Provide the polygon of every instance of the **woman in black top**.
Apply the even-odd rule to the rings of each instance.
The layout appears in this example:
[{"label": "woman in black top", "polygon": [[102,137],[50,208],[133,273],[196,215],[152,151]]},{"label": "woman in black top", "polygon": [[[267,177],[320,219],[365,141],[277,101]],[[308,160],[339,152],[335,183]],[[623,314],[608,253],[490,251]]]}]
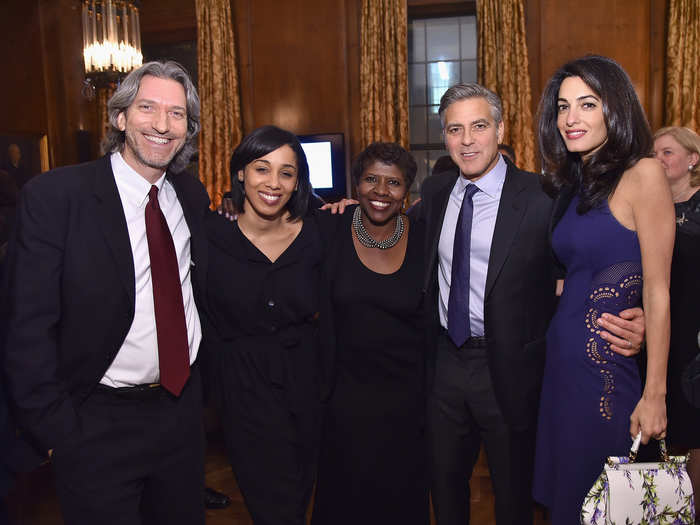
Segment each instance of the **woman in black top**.
[{"label": "woman in black top", "polygon": [[681,387],[683,371],[698,354],[698,334],[700,330],[700,316],[697,311],[700,298],[700,280],[698,276],[700,259],[700,136],[689,128],[667,127],[655,132],[654,149],[656,158],[660,160],[670,184],[676,212],[676,234],[671,271],[670,297],[671,303],[671,337],[670,344],[667,400],[669,424],[669,442],[682,451],[691,450],[688,472],[694,487],[696,502],[700,496],[700,408],[692,406],[685,397]]},{"label": "woman in black top", "polygon": [[241,211],[235,223],[213,212],[208,221],[210,256],[207,290],[211,316],[207,321],[206,340],[212,389],[219,406],[229,458],[248,509],[256,525],[303,525],[313,482],[320,418],[317,320],[321,249],[320,237],[315,220],[309,218],[309,197],[311,193],[307,161],[298,141],[292,133],[267,125],[246,136],[231,157],[232,196],[236,209]]},{"label": "woman in black top", "polygon": [[[335,380],[325,416],[312,525],[425,524],[428,519],[428,505],[423,424],[425,408],[423,366],[424,361],[423,296],[420,285],[424,271],[422,224],[411,222],[401,212],[402,204],[416,173],[416,164],[410,154],[396,144],[374,143],[360,154],[353,164],[352,175],[360,206],[349,208],[338,220],[328,251],[323,291],[322,321],[324,354],[335,356]],[[330,320],[333,329],[325,332]]]}]

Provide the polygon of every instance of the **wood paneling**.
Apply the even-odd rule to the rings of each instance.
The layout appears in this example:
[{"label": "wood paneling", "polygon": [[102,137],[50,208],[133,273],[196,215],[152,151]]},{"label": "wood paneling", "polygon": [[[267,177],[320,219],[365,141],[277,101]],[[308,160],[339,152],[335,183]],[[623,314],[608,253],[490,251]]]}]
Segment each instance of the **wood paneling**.
[{"label": "wood paneling", "polygon": [[584,3],[564,2],[560,0],[527,0],[527,27],[534,107],[546,83],[555,70],[567,61],[590,53],[608,56],[619,62],[629,75],[653,127],[660,125],[662,116],[663,62],[665,4],[664,0],[590,0]]},{"label": "wood paneling", "polygon": [[0,131],[5,132],[9,131],[33,133],[46,133],[46,106],[44,92],[43,60],[40,34],[38,1],[26,1],[20,2],[3,2],[0,8],[0,34],[2,34],[2,46],[0,46],[0,61],[3,65],[4,79],[0,84],[0,98],[3,102],[0,106]]},{"label": "wood paneling", "polygon": [[284,2],[273,0],[233,0],[233,10],[244,132],[248,133],[261,125],[274,124],[298,134],[307,134],[341,132],[346,136],[346,165],[359,148],[359,37],[360,11],[358,0],[288,0]]},{"label": "wood paneling", "polygon": [[476,0],[407,0],[408,14],[409,18],[428,18],[452,16],[472,15],[476,14]]},{"label": "wood paneling", "polygon": [[246,132],[263,124],[275,124],[300,134],[343,131],[345,127],[348,95],[348,75],[346,60],[345,4],[343,0],[288,0],[284,2],[273,0],[244,0],[245,10],[246,18],[235,20],[241,48],[239,53],[241,72],[247,74],[245,89],[241,94],[242,104],[252,106],[251,120],[244,123]]},{"label": "wood paneling", "polygon": [[195,0],[146,0],[141,3],[140,18],[142,37],[142,42],[148,44],[171,43],[196,40],[196,19]]},{"label": "wood paneling", "polygon": [[48,144],[50,168],[77,162],[77,130],[94,130],[96,119],[93,105],[81,96],[83,75],[81,18],[79,9],[80,3],[75,0],[41,0],[27,1],[13,0],[4,3],[0,12],[0,31],[3,35],[3,44],[0,48],[0,59],[5,70],[5,81],[0,84],[0,98],[5,101],[0,118],[3,131],[15,131],[48,135]]},{"label": "wood paneling", "polygon": [[82,52],[82,35],[80,3],[73,0],[40,0],[40,33],[42,38],[47,125],[49,140],[50,163],[52,167],[76,163],[78,159],[77,140],[77,130],[89,130],[94,138],[93,155],[98,155],[96,141],[97,111],[96,102],[87,100],[81,93],[84,77],[84,64]]},{"label": "wood paneling", "polygon": [[[345,132],[349,158],[359,152],[359,112],[360,0],[231,0],[238,58],[244,131],[249,131],[262,124],[273,123],[300,133]],[[75,133],[79,130],[95,131],[94,105],[80,96],[82,76],[79,0],[7,0],[0,3],[0,33],[4,35],[0,52],[7,80],[0,88],[5,102],[0,110],[1,127],[7,131],[48,134],[52,166],[76,161]],[[654,128],[663,122],[663,100],[665,0],[590,0],[584,3],[558,0],[526,0],[526,18],[534,110],[544,84],[555,69],[567,60],[588,53],[601,53],[617,59],[631,76]],[[173,43],[196,40],[195,0],[147,0],[141,7],[142,39],[146,44]],[[461,0],[407,0],[409,8],[460,8],[475,3]]]}]

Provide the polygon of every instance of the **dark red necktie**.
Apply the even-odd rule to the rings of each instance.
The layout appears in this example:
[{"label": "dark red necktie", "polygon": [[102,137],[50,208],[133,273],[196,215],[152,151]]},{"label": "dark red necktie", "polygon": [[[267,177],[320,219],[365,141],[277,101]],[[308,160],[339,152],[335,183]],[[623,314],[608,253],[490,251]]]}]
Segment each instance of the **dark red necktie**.
[{"label": "dark red necktie", "polygon": [[149,201],[146,207],[145,215],[146,233],[150,258],[151,276],[153,291],[161,385],[175,396],[179,395],[190,374],[189,359],[189,346],[178,263],[172,237],[165,218],[160,208],[158,200],[158,188],[152,184],[149,194]]}]

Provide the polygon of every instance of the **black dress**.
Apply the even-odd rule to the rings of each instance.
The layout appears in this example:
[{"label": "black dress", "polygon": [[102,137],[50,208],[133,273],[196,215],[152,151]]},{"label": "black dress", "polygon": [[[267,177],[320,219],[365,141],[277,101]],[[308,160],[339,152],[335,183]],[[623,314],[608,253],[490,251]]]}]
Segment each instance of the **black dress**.
[{"label": "black dress", "polygon": [[425,524],[428,519],[427,479],[425,469],[424,418],[424,347],[422,277],[424,273],[423,231],[420,225],[411,222],[405,258],[400,270],[388,275],[375,273],[363,265],[354,249],[350,228],[351,208],[338,234],[335,274],[330,289],[335,330],[336,381],[325,418],[312,525]]},{"label": "black dress", "polygon": [[205,326],[205,346],[209,388],[218,403],[230,461],[249,511],[256,525],[302,525],[304,521],[312,487],[320,432],[320,407],[318,385],[318,292],[321,258],[320,236],[314,219],[305,220],[299,235],[276,261],[272,262],[243,235],[238,225],[212,213],[207,222],[209,245],[209,271],[207,281],[207,301],[210,314]]},{"label": "black dress", "polygon": [[697,191],[688,201],[676,204],[677,229],[672,263],[670,292],[671,308],[671,332],[668,377],[668,430],[669,442],[680,447],[700,448],[700,409],[694,407],[687,402],[681,387],[681,376],[686,366],[698,353],[698,333],[700,329],[700,315],[698,306],[700,299],[700,191]]}]

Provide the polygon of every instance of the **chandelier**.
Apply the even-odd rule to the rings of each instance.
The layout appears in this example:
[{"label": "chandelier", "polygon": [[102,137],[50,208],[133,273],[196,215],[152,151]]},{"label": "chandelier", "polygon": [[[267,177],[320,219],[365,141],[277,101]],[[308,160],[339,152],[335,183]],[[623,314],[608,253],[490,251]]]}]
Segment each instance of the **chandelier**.
[{"label": "chandelier", "polygon": [[86,80],[83,92],[90,98],[90,90],[94,94],[95,87],[105,87],[116,84],[133,69],[139,67],[142,63],[139,11],[135,0],[83,0],[82,10],[83,52]]}]

